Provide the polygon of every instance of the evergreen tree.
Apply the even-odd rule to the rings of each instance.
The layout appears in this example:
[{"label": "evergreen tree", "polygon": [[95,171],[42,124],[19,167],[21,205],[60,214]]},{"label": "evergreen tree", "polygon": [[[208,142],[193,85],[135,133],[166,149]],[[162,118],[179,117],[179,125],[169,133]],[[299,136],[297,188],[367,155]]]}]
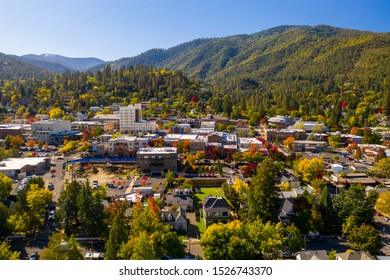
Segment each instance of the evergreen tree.
[{"label": "evergreen tree", "polygon": [[122,244],[123,243],[127,242],[128,234],[126,226],[126,223],[124,215],[122,213],[118,213],[114,218],[112,226],[109,233],[109,238],[107,242],[105,247],[106,251],[105,259],[112,260],[118,259],[118,253]]},{"label": "evergreen tree", "polygon": [[251,185],[248,191],[248,218],[252,220],[260,219],[264,223],[269,222],[267,221],[276,222],[277,221],[279,206],[279,198],[278,200],[279,193],[277,185],[276,187],[276,182],[278,174],[278,169],[271,159],[267,158],[257,167],[257,173],[252,179]]}]

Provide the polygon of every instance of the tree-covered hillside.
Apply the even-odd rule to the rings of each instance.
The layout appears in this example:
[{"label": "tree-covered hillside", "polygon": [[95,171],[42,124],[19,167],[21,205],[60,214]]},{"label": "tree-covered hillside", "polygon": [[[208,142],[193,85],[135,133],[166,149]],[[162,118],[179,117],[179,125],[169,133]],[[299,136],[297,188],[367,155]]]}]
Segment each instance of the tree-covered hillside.
[{"label": "tree-covered hillside", "polygon": [[281,26],[252,34],[210,39],[200,39],[185,43],[166,50],[158,49],[153,49],[132,58],[124,58],[111,63],[112,68],[133,66],[137,64],[150,65],[161,68],[180,69],[192,77],[205,78],[218,84],[244,77],[252,79],[257,82],[266,81],[270,79],[322,79],[335,78],[339,76],[351,78],[360,76],[376,78],[380,78],[389,73],[390,45],[390,34],[359,31],[322,25],[313,27],[305,26]]},{"label": "tree-covered hillside", "polygon": [[22,78],[22,79],[30,77],[34,77],[41,78],[48,75],[50,73],[43,69],[33,65],[25,62],[19,59],[18,57],[1,53],[0,54],[0,79],[9,80],[17,78]]}]

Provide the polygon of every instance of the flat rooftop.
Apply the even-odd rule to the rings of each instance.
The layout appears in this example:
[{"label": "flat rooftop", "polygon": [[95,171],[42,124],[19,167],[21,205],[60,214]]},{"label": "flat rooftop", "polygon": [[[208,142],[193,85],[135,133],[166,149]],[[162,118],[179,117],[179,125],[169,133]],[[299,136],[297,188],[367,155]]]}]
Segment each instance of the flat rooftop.
[{"label": "flat rooftop", "polygon": [[139,154],[164,154],[177,153],[177,148],[173,147],[150,147],[146,148],[142,148],[136,153]]},{"label": "flat rooftop", "polygon": [[31,157],[27,158],[9,158],[0,162],[0,171],[5,170],[19,170],[28,165],[32,166],[35,165],[45,162],[47,158],[41,157]]}]

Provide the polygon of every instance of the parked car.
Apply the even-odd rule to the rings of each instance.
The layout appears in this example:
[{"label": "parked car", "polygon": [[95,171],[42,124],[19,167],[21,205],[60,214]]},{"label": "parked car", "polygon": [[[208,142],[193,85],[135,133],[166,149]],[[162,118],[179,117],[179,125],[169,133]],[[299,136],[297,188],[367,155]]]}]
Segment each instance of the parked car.
[{"label": "parked car", "polygon": [[50,221],[54,221],[55,219],[55,210],[50,210],[48,214],[48,220]]},{"label": "parked car", "polygon": [[53,183],[49,183],[48,188],[50,191],[54,190],[54,184]]},{"label": "parked car", "polygon": [[55,177],[55,175],[56,174],[52,173],[51,172],[50,177],[54,178],[52,177]]},{"label": "parked car", "polygon": [[30,256],[29,260],[38,260],[39,259],[39,255],[38,252],[33,252]]}]

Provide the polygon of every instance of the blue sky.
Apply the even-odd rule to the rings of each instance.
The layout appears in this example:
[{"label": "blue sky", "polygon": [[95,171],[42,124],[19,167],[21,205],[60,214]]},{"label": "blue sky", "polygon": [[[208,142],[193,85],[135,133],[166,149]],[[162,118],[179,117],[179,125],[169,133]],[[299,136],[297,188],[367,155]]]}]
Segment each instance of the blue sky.
[{"label": "blue sky", "polygon": [[0,0],[0,32],[1,36],[0,52],[18,55],[33,53],[38,54],[46,53],[59,54],[71,57],[97,57],[107,61],[136,55],[152,48],[168,48],[193,39],[208,37],[220,37],[239,34],[248,34],[281,25],[312,25],[324,24],[346,28],[379,32],[390,32],[390,0],[337,0],[312,0],[237,0],[99,0]]}]

